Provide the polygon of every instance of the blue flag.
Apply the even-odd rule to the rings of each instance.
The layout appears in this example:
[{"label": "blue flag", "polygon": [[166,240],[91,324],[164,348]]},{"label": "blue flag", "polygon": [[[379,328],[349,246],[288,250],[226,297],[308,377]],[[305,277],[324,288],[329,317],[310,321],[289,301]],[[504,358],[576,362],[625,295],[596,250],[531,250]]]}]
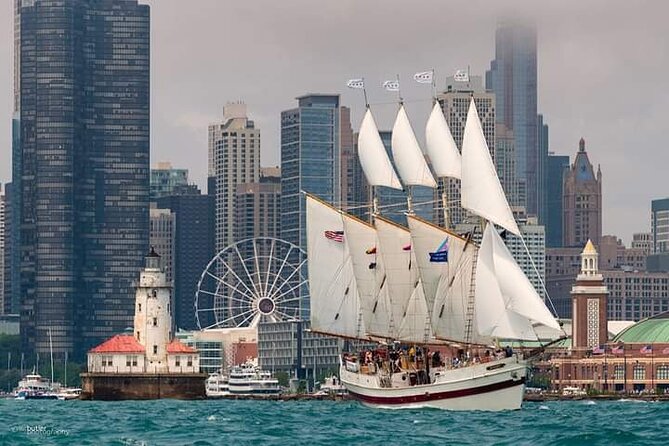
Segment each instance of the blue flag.
[{"label": "blue flag", "polygon": [[437,249],[435,252],[429,253],[430,257],[430,262],[440,263],[444,263],[448,261],[448,239],[445,239]]}]

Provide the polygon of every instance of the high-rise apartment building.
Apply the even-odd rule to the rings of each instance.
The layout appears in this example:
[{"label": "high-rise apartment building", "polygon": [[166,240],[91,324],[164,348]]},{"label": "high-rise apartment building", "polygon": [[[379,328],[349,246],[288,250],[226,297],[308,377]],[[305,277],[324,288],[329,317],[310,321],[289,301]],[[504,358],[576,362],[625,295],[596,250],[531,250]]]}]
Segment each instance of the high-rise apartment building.
[{"label": "high-rise apartment building", "polygon": [[150,235],[149,242],[151,246],[160,256],[162,269],[164,270],[167,283],[172,284],[173,282],[176,252],[175,245],[176,215],[169,209],[161,209],[153,207],[150,210]]},{"label": "high-rise apartment building", "polygon": [[149,7],[134,0],[118,1],[71,0],[64,1],[35,0],[15,2],[15,122],[13,176],[20,223],[20,267],[21,333],[25,351],[49,352],[51,340],[55,354],[67,352],[81,358],[88,348],[99,343],[132,324],[134,304],[132,283],[143,264],[149,238],[149,124],[150,44]]},{"label": "high-rise apartment building", "polygon": [[556,248],[562,246],[563,240],[563,211],[564,207],[563,200],[564,199],[563,192],[564,176],[569,169],[570,163],[569,156],[561,155],[549,154],[547,158],[545,181],[544,179],[546,211],[544,224],[546,232],[546,241],[547,247]]},{"label": "high-rise apartment building", "polygon": [[151,201],[155,201],[161,197],[173,195],[176,188],[183,187],[188,185],[188,169],[176,169],[172,167],[171,163],[167,162],[159,162],[155,167],[151,169],[150,176],[150,197]]},{"label": "high-rise apartment building", "polygon": [[260,172],[260,130],[256,128],[254,122],[248,118],[246,104],[240,103],[228,103],[223,110],[223,122],[209,125],[209,137],[210,177],[215,178],[215,213],[216,251],[218,252],[234,242],[235,202],[238,184],[258,182]]},{"label": "high-rise apartment building", "polygon": [[563,197],[564,208],[563,217],[563,246],[570,247],[584,246],[590,239],[598,248],[602,234],[602,175],[599,166],[596,175],[585,148],[585,140],[581,138],[578,151],[573,163],[564,176]]},{"label": "high-rise apartment building", "polygon": [[541,163],[537,109],[537,38],[536,27],[532,24],[509,21],[498,23],[495,39],[495,59],[491,62],[490,69],[486,74],[486,88],[496,95],[496,120],[513,132],[515,141],[516,163],[516,173],[521,189],[526,190],[526,203],[518,203],[526,206],[528,214],[540,216],[540,224],[544,222],[540,213],[542,196],[541,192],[542,186],[540,175],[542,171]]},{"label": "high-rise apartment building", "polygon": [[175,255],[173,277],[174,289],[173,293],[175,324],[178,329],[189,330],[197,329],[195,316],[194,299],[198,283],[207,265],[214,256],[215,243],[214,226],[214,195],[202,195],[195,185],[177,188],[175,194],[157,199],[158,208],[170,210],[175,219],[174,242],[174,251]]},{"label": "high-rise apartment building", "polygon": [[268,172],[262,168],[259,183],[241,183],[237,188],[235,211],[235,240],[242,240],[257,237],[279,237],[279,224],[280,214],[279,209],[281,193],[281,178],[277,171],[269,175],[263,173]]},{"label": "high-rise apartment building", "polygon": [[516,161],[515,152],[515,140],[511,131],[501,124],[497,124],[495,138],[494,163],[503,189],[511,206],[520,207],[525,201],[524,197],[520,196],[521,191],[516,176],[516,170],[515,165]]},{"label": "high-rise apartment building", "polygon": [[653,246],[652,239],[652,233],[648,232],[641,233],[634,233],[632,242],[630,247],[641,250],[646,256],[652,253]]},{"label": "high-rise apartment building", "polygon": [[651,223],[652,245],[652,254],[659,254],[669,252],[669,198],[665,198],[661,199],[652,200],[651,205]]},{"label": "high-rise apartment building", "polygon": [[[470,76],[467,81],[458,81],[453,76],[446,79],[446,90],[442,93],[438,94],[437,98],[442,107],[445,117],[457,147],[461,150],[467,114],[472,96],[475,102],[482,126],[484,135],[494,161],[496,120],[495,115],[495,94],[484,90],[481,76]],[[460,181],[453,178],[439,179],[438,191],[440,195],[445,192],[448,206],[449,226],[453,227],[461,223],[468,223],[471,215],[464,211],[460,202]],[[439,211],[436,216],[438,223],[444,226],[443,212]]]}]

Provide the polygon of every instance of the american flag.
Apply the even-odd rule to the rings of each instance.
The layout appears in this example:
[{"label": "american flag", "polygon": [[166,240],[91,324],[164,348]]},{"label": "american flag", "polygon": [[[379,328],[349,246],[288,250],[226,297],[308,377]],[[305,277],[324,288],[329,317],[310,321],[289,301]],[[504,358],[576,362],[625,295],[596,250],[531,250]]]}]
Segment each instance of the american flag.
[{"label": "american flag", "polygon": [[662,352],[662,354],[669,354],[669,347],[665,348],[664,348]]},{"label": "american flag", "polygon": [[330,240],[332,240],[338,242],[343,242],[344,236],[344,231],[331,231],[329,230],[324,232],[325,237]]},{"label": "american flag", "polygon": [[622,346],[616,346],[612,348],[611,351],[614,354],[620,354],[624,353],[624,347]]},{"label": "american flag", "polygon": [[593,347],[592,349],[592,353],[595,354],[603,354],[604,352],[604,348],[601,346],[597,346],[599,347]]},{"label": "american flag", "polygon": [[647,345],[640,349],[640,353],[646,354],[651,353],[652,353],[652,347],[651,345]]}]

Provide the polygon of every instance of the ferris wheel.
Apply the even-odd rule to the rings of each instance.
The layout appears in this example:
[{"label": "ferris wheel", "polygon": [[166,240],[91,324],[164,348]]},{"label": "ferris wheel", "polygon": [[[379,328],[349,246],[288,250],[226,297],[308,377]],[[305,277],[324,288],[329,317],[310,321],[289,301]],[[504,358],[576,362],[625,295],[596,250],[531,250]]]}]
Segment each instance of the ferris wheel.
[{"label": "ferris wheel", "polygon": [[195,310],[197,323],[200,329],[239,327],[255,327],[259,322],[299,320],[302,298],[307,295],[306,254],[300,247],[286,241],[270,237],[258,237],[240,241],[227,247],[214,256],[203,272],[199,281],[195,299]]}]

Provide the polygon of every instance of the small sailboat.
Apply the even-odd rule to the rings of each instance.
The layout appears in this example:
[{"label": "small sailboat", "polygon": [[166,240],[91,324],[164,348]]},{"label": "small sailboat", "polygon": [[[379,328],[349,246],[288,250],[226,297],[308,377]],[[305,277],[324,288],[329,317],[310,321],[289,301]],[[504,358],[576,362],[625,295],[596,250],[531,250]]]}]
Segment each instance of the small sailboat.
[{"label": "small sailboat", "polygon": [[[526,360],[510,351],[495,353],[494,345],[498,339],[537,340],[534,327],[541,324],[559,332],[559,325],[506,247],[495,225],[521,236],[497,176],[483,133],[473,98],[467,116],[461,159],[439,106],[435,104],[427,126],[427,144],[438,176],[451,176],[462,180],[462,207],[483,218],[481,246],[477,246],[468,238],[414,216],[408,199],[407,228],[380,216],[375,200],[373,207],[373,223],[364,222],[307,193],[307,247],[312,331],[347,338],[380,342],[380,348],[343,355],[340,369],[341,382],[351,395],[366,405],[391,408],[431,407],[455,410],[495,410],[518,409],[522,402],[527,371]],[[393,157],[403,183],[410,188],[416,185],[435,187],[436,183],[417,142],[404,108],[400,105],[392,137]],[[358,143],[360,162],[371,187],[402,187],[382,144],[371,111],[368,106],[361,126]],[[462,353],[447,362],[440,357],[440,345]],[[344,237],[335,241],[324,236],[326,231],[339,231]]]}]

